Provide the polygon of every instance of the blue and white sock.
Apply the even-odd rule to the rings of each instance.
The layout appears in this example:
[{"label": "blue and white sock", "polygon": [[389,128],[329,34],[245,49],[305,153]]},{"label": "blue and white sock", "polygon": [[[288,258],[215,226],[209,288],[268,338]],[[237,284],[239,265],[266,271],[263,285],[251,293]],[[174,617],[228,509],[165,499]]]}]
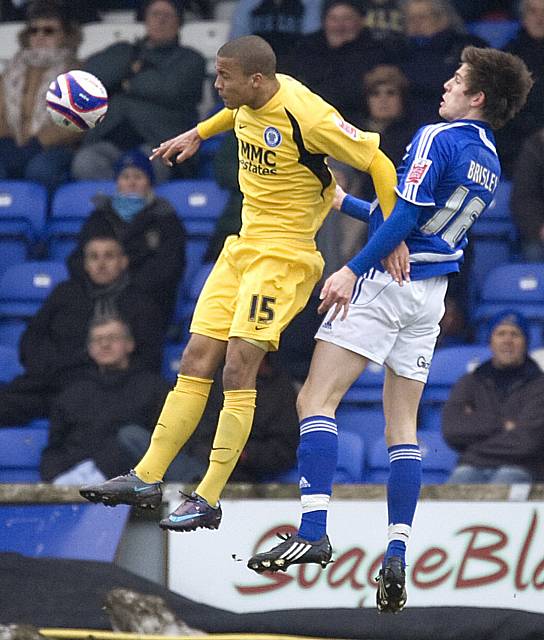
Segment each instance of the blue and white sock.
[{"label": "blue and white sock", "polygon": [[406,545],[410,536],[412,523],[418,500],[421,484],[421,454],[418,445],[410,444],[402,444],[389,447],[390,474],[387,486],[388,518],[389,525],[388,530],[388,545],[384,560],[392,556],[400,557],[405,565]]},{"label": "blue and white sock", "polygon": [[338,437],[337,426],[334,418],[323,416],[311,416],[302,420],[300,424],[300,441],[297,452],[301,496],[302,516],[301,523],[298,534],[302,538],[309,541],[316,541],[326,535],[327,513],[338,456]]}]

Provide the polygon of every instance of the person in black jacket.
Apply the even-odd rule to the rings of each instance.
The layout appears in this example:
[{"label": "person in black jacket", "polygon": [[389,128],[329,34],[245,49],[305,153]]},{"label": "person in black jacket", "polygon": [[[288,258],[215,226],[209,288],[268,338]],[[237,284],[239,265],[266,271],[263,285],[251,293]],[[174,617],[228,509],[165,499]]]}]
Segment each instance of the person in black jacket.
[{"label": "person in black jacket", "polygon": [[333,0],[326,5],[323,17],[323,26],[320,31],[301,37],[284,65],[286,73],[294,76],[340,111],[345,119],[351,121],[357,120],[362,105],[362,79],[364,74],[379,64],[390,63],[393,59],[393,42],[386,38],[376,39],[370,30],[365,27],[365,12],[362,6],[353,0]]},{"label": "person in black jacket", "polygon": [[490,323],[490,344],[492,358],[459,380],[454,387],[444,407],[442,419],[443,434],[448,444],[460,453],[458,464],[449,479],[449,483],[504,483],[544,481],[544,375],[536,363],[527,355],[528,330],[527,321],[521,314],[507,310],[498,314]]},{"label": "person in black jacket", "polygon": [[136,344],[134,359],[148,368],[159,369],[163,336],[160,310],[146,294],[138,290],[130,283],[127,268],[128,260],[120,243],[111,236],[89,237],[82,249],[83,261],[82,270],[55,288],[30,322],[21,339],[19,357],[26,371],[0,390],[0,425],[21,425],[35,418],[47,417],[52,399],[66,384],[75,380],[87,369],[90,363],[86,349],[88,326],[95,317],[117,315],[129,325]]},{"label": "person in black jacket", "polygon": [[[205,58],[194,49],[181,46],[178,41],[182,17],[182,6],[173,0],[150,0],[145,7],[145,38],[134,43],[118,42],[91,56],[83,68],[100,79],[108,91],[109,99],[107,116],[99,125],[85,134],[82,146],[76,154],[72,164],[72,173],[75,179],[112,179],[113,165],[122,152],[141,146],[148,152],[161,141],[173,137],[178,131],[190,128],[198,118],[197,108],[202,96],[206,70]],[[196,161],[175,168],[178,177],[192,177],[197,167]]]},{"label": "person in black jacket", "polygon": [[515,166],[510,203],[513,218],[520,236],[520,242],[524,260],[528,262],[544,262],[544,128],[541,128],[526,139],[521,147]]},{"label": "person in black jacket", "polygon": [[526,63],[533,76],[535,83],[524,108],[500,133],[497,138],[497,144],[504,173],[511,178],[520,149],[520,142],[537,130],[544,126],[544,0],[521,0],[520,7],[522,28],[517,37],[508,43],[505,50],[522,58]]},{"label": "person in black jacket", "polygon": [[487,47],[487,43],[481,39],[466,33],[462,21],[448,0],[406,0],[402,5],[407,43],[405,48],[400,47],[398,51],[399,65],[410,82],[410,94],[409,108],[418,126],[435,121],[437,107],[440,103],[444,83],[452,76],[458,66],[462,51],[465,46],[472,45],[479,47]]},{"label": "person in black jacket", "polygon": [[42,454],[40,469],[42,479],[57,484],[77,484],[85,481],[103,479],[109,475],[120,473],[137,462],[124,446],[125,437],[123,431],[137,426],[150,432],[158,416],[168,389],[168,384],[156,373],[131,362],[135,344],[128,325],[116,318],[105,316],[92,321],[88,336],[88,352],[92,365],[88,370],[64,389],[54,401],[52,409],[48,444]]},{"label": "person in black jacket", "polygon": [[141,151],[133,150],[122,155],[116,164],[115,171],[117,192],[113,197],[99,196],[95,197],[96,207],[84,224],[80,232],[80,244],[68,259],[69,268],[73,272],[81,268],[82,257],[81,244],[89,237],[99,234],[113,235],[122,243],[129,258],[129,270],[131,282],[136,288],[153,298],[162,311],[163,326],[167,326],[174,306],[178,287],[185,267],[185,230],[172,205],[166,199],[155,196],[153,189],[154,172],[150,161]]}]

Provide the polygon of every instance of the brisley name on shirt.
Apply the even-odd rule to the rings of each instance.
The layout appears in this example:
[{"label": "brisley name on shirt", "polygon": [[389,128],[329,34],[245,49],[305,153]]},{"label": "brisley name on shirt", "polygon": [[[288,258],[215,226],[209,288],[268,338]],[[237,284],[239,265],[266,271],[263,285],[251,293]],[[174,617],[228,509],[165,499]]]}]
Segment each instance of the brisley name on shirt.
[{"label": "brisley name on shirt", "polygon": [[499,176],[487,168],[474,161],[470,161],[470,165],[467,174],[467,178],[480,185],[492,193],[496,190],[499,180]]}]

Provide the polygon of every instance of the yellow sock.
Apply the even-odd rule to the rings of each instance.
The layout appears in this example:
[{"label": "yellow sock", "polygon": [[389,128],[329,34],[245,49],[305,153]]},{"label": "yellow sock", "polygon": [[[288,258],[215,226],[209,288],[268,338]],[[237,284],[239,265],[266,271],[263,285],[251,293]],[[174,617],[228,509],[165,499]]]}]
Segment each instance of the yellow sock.
[{"label": "yellow sock", "polygon": [[196,378],[182,375],[178,375],[177,382],[173,390],[168,394],[152,436],[149,448],[135,469],[137,476],[145,482],[157,482],[161,480],[172,461],[190,437],[196,428],[202,416],[209,396],[212,380]]},{"label": "yellow sock", "polygon": [[215,506],[243,450],[251,431],[255,407],[256,390],[232,390],[224,392],[224,404],[219,419],[210,457],[210,464],[205,476],[197,488],[196,493],[207,501],[210,505]]}]

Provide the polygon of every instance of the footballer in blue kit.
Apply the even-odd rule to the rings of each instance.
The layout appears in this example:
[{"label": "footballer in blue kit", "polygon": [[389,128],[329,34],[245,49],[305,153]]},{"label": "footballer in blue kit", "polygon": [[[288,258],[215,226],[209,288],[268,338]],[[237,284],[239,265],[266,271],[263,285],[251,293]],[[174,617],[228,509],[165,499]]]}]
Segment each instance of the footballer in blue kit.
[{"label": "footballer in blue kit", "polygon": [[522,59],[497,49],[464,48],[459,69],[445,84],[439,115],[446,121],[422,127],[415,135],[398,169],[397,204],[386,220],[379,208],[344,193],[338,186],[334,207],[369,224],[369,239],[365,247],[342,268],[327,279],[321,291],[320,311],[328,313],[318,331],[310,371],[297,400],[300,423],[300,442],[297,452],[300,480],[302,516],[298,533],[268,551],[254,555],[247,565],[256,572],[286,570],[291,564],[316,563],[324,567],[331,559],[331,546],[326,532],[327,512],[337,460],[338,441],[335,412],[345,393],[370,361],[386,366],[383,399],[390,472],[387,488],[388,527],[386,552],[377,579],[377,610],[397,613],[406,605],[406,551],[421,484],[421,455],[417,440],[417,412],[439,331],[449,274],[460,270],[468,231],[492,200],[501,174],[493,133],[521,109],[534,82]]}]

